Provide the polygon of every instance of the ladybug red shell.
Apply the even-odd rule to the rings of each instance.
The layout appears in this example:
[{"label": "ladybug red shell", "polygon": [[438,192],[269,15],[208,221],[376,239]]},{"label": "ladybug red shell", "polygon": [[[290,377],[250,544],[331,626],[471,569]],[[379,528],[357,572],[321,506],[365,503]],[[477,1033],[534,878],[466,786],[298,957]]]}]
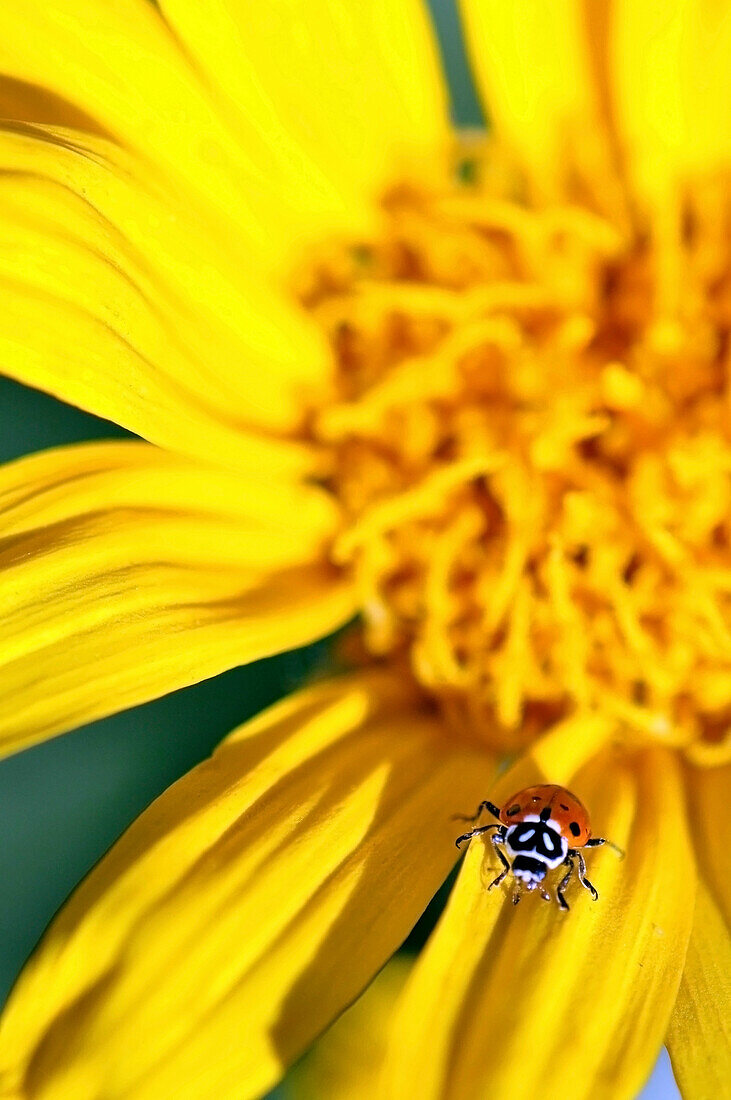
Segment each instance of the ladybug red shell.
[{"label": "ladybug red shell", "polygon": [[603,837],[592,838],[589,814],[579,799],[564,787],[552,784],[539,784],[519,790],[499,808],[488,800],[481,803],[476,814],[463,820],[476,821],[486,809],[500,822],[477,827],[457,838],[457,846],[492,829],[491,841],[504,868],[487,889],[493,889],[511,872],[516,884],[512,899],[515,905],[520,899],[522,890],[538,891],[546,901],[553,900],[544,883],[549,872],[562,865],[568,868],[555,890],[555,900],[564,911],[570,909],[563,894],[575,870],[582,886],[597,900],[598,893],[586,876],[586,865],[582,849],[601,846],[607,843],[622,855],[621,850]]},{"label": "ladybug red shell", "polygon": [[533,815],[543,816],[546,810],[550,811],[547,819],[556,826],[571,848],[584,847],[591,836],[591,830],[588,812],[579,799],[564,787],[549,784],[528,787],[518,792],[505,802],[499,813],[500,822],[508,826],[524,820]]}]

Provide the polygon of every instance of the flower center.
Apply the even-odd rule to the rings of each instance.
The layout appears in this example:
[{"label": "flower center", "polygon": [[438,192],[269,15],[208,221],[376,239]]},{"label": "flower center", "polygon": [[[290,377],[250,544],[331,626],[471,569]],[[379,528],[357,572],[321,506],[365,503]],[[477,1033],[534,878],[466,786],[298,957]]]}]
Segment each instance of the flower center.
[{"label": "flower center", "polygon": [[[514,750],[561,718],[583,711],[609,716],[619,729],[679,746],[718,743],[731,723],[731,447],[729,443],[729,335],[731,308],[728,212],[712,191],[695,193],[674,249],[661,254],[637,233],[623,235],[597,214],[577,206],[532,209],[504,197],[484,176],[431,193],[395,192],[384,201],[382,239],[331,251],[312,268],[301,299],[327,331],[337,360],[337,398],[314,416],[312,432],[334,455],[330,486],[341,502],[346,522],[332,557],[353,571],[361,597],[365,642],[372,655],[402,657],[425,689],[497,747]],[[677,310],[664,313],[669,269],[682,291]]]}]

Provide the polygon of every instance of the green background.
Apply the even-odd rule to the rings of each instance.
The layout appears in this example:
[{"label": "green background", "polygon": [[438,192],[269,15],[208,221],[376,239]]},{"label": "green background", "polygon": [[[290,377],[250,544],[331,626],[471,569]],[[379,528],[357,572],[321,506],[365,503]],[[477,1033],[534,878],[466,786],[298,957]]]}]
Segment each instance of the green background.
[{"label": "green background", "polygon": [[[0,770],[0,1004],[6,996],[22,964],[64,898],[133,819],[162,790],[211,751],[215,744],[231,729],[301,683],[314,669],[328,661],[326,641],[307,648],[257,663],[75,731],[1,762]],[[115,426],[0,377],[0,462],[60,444],[129,435]],[[465,60],[457,15],[452,0],[431,0],[452,89],[454,117],[462,125],[478,125],[483,120]],[[677,1097],[666,1057],[662,1059],[643,1100]]]}]

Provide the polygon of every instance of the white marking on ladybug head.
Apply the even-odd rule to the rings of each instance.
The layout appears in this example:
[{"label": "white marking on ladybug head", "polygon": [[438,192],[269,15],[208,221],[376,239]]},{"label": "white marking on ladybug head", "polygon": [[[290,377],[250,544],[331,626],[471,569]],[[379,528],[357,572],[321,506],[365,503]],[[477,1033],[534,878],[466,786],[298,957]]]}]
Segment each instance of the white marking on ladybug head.
[{"label": "white marking on ladybug head", "polygon": [[527,855],[545,865],[546,870],[556,867],[565,860],[568,849],[568,843],[561,833],[558,823],[552,819],[544,822],[536,815],[528,815],[522,820],[509,827],[505,839],[505,845],[511,856]]},{"label": "white marking on ladybug head", "polygon": [[517,855],[513,861],[511,869],[515,878],[524,882],[529,889],[533,889],[545,878],[548,868],[544,861],[522,853]]}]

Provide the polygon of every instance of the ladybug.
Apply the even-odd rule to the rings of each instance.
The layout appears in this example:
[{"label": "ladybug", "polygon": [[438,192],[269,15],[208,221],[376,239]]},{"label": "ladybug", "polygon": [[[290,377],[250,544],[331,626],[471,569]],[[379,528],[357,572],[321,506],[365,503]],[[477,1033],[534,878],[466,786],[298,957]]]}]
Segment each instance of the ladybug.
[{"label": "ladybug", "polygon": [[616,845],[602,837],[592,837],[588,812],[578,798],[563,786],[544,784],[525,788],[516,793],[499,808],[490,801],[482,801],[474,816],[460,818],[467,821],[477,821],[485,809],[500,822],[476,827],[456,839],[458,849],[464,841],[493,829],[491,840],[504,868],[487,889],[498,886],[510,871],[516,881],[512,904],[518,904],[523,889],[538,890],[545,901],[553,900],[544,885],[547,873],[561,865],[567,866],[568,870],[556,888],[556,900],[562,911],[570,909],[563,894],[578,862],[578,879],[595,901],[600,896],[586,876],[586,865],[582,849],[609,844],[621,857],[625,854]]}]

